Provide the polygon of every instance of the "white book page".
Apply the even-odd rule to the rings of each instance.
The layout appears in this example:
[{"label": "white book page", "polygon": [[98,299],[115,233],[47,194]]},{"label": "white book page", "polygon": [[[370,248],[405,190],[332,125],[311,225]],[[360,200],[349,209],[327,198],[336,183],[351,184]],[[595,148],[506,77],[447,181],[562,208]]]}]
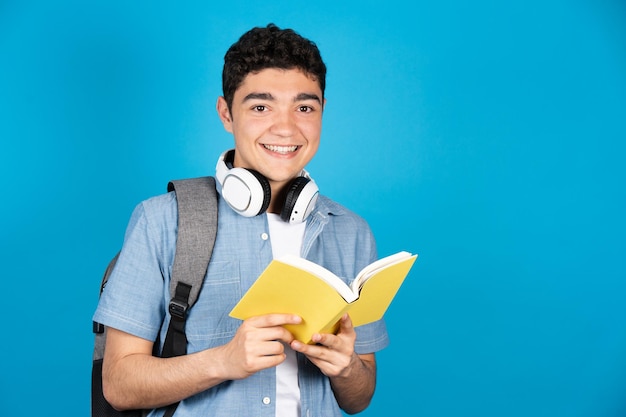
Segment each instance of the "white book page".
[{"label": "white book page", "polygon": [[310,272],[324,281],[336,289],[339,294],[348,302],[352,302],[358,298],[356,293],[352,291],[350,287],[332,272],[321,266],[303,258],[293,255],[286,255],[281,257],[277,260],[287,264],[293,265]]},{"label": "white book page", "polygon": [[383,268],[412,256],[409,252],[402,251],[395,254],[387,256],[372,263],[364,268],[359,272],[357,276],[351,284],[351,291],[357,295],[363,285],[370,277]]}]

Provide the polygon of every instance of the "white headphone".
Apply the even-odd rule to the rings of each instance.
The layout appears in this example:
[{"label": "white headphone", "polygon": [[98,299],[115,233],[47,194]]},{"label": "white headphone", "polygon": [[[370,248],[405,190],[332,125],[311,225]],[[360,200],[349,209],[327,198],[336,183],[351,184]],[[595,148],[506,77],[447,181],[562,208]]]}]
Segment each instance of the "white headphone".
[{"label": "white headphone", "polygon": [[[216,168],[216,178],[222,189],[221,195],[233,210],[245,217],[252,217],[264,213],[268,208],[271,197],[271,192],[268,180],[260,173],[251,169],[233,167],[235,149],[224,151],[218,160]],[[303,222],[314,209],[319,193],[318,187],[304,169],[301,174],[293,180],[285,194],[285,198],[280,215],[281,219],[290,223],[296,223]]]}]

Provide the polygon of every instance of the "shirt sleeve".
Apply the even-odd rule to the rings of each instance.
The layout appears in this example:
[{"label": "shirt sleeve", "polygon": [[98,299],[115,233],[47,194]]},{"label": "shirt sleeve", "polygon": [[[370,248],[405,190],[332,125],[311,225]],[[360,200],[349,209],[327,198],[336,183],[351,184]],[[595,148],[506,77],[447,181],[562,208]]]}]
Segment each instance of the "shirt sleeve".
[{"label": "shirt sleeve", "polygon": [[[384,318],[375,322],[354,328],[357,335],[355,346],[355,352],[358,354],[364,354],[376,352],[381,350],[388,346],[390,342]],[[361,228],[363,236],[359,240],[361,243],[361,251],[362,255],[358,269],[362,268],[378,259],[377,250],[375,240],[369,225],[365,224]]]},{"label": "shirt sleeve", "polygon": [[169,275],[170,263],[163,254],[168,251],[164,248],[168,239],[166,221],[157,221],[157,219],[167,219],[165,215],[155,216],[150,209],[154,209],[156,201],[140,203],[134,210],[128,225],[123,246],[115,267],[102,293],[93,320],[105,325],[151,341],[155,341],[164,318],[165,294],[168,288],[164,281]]}]

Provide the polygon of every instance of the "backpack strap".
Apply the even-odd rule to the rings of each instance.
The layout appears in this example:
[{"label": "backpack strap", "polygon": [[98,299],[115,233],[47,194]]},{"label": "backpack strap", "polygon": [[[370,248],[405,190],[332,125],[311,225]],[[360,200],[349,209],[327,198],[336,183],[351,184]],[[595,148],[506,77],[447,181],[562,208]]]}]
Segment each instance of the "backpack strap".
[{"label": "backpack strap", "polygon": [[[188,311],[196,302],[209,264],[217,232],[217,197],[214,177],[200,177],[191,179],[171,181],[168,185],[168,191],[175,191],[178,209],[178,226],[175,256],[170,285],[171,300],[169,306],[171,318],[160,357],[173,357],[187,354],[187,339],[185,333],[185,325]],[[165,416],[172,416],[177,408],[178,402],[167,407]]]},{"label": "backpack strap", "polygon": [[175,191],[178,208],[178,227],[175,256],[170,285],[171,300],[169,306],[171,319],[161,356],[166,357],[180,356],[186,354],[187,340],[185,334],[185,323],[188,311],[196,301],[205,276],[212,252],[217,231],[217,200],[214,177],[201,177],[191,179],[172,181],[168,184],[168,191]]},{"label": "backpack strap", "polygon": [[[185,283],[190,286],[187,309],[191,307],[197,300],[201,286],[207,271],[208,264],[212,254],[217,231],[217,197],[214,177],[200,177],[191,179],[171,181],[168,185],[168,191],[175,191],[178,208],[178,228],[175,255],[169,294],[176,295],[179,282]],[[173,308],[177,314],[182,306],[174,306],[170,303],[170,313]]]}]

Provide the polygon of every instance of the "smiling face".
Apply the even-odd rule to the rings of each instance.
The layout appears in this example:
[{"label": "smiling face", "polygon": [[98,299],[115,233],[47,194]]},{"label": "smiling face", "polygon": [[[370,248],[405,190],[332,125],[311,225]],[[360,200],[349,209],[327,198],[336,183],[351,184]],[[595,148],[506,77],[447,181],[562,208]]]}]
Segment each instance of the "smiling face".
[{"label": "smiling face", "polygon": [[317,151],[320,140],[324,99],[318,82],[298,69],[284,69],[269,68],[256,73],[249,73],[235,92],[233,102],[230,111],[223,97],[218,98],[217,110],[226,130],[233,134],[235,142],[235,155],[234,166],[257,170],[269,180],[272,191],[272,200],[269,210],[274,212],[275,197],[293,179],[298,176]]}]

